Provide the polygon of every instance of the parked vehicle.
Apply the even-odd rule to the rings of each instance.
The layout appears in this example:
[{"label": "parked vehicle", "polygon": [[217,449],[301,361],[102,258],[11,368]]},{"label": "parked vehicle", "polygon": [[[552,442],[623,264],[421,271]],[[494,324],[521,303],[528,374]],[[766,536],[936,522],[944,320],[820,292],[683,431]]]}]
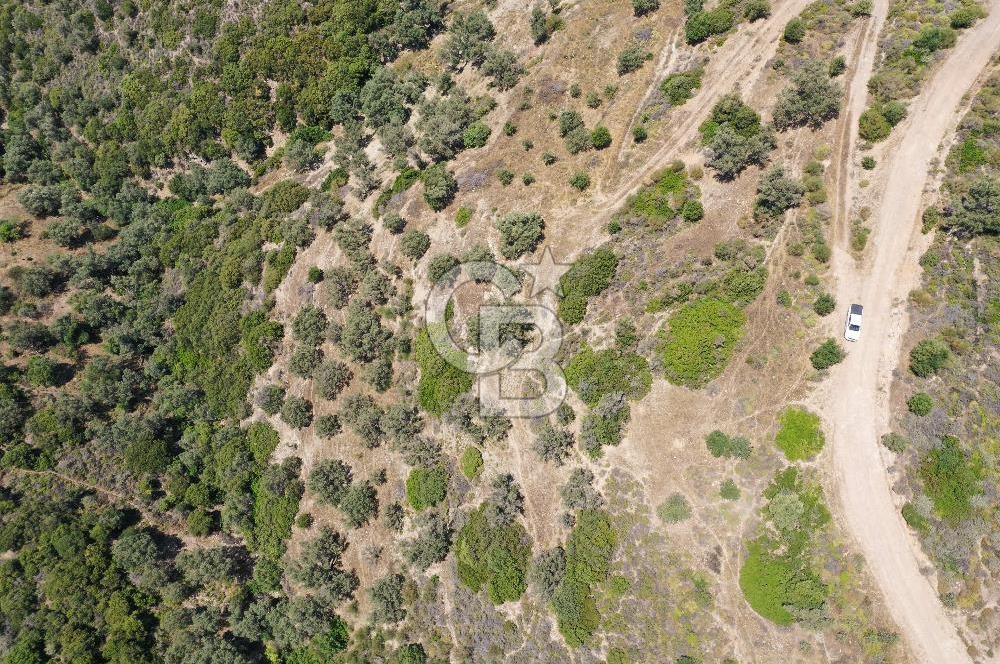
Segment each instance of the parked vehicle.
[{"label": "parked vehicle", "polygon": [[844,336],[846,340],[854,342],[860,339],[863,308],[861,304],[851,304],[846,321]]}]

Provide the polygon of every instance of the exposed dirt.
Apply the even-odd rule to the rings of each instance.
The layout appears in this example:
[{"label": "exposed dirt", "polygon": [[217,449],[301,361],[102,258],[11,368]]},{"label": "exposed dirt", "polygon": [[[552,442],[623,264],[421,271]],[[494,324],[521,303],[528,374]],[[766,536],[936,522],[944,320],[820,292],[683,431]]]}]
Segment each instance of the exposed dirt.
[{"label": "exposed dirt", "polygon": [[[891,461],[877,441],[889,426],[889,387],[892,374],[900,361],[901,339],[907,325],[906,297],[919,283],[918,259],[929,242],[919,234],[918,215],[929,169],[942,141],[954,127],[960,103],[990,59],[1000,40],[1000,10],[994,1],[991,15],[968,32],[910,106],[910,113],[878,167],[886,176],[878,207],[874,215],[870,259],[859,265],[850,255],[845,232],[838,235],[833,267],[838,280],[837,298],[843,308],[855,301],[866,306],[862,340],[850,347],[847,359],[833,370],[823,389],[814,395],[815,406],[824,413],[830,435],[843,516],[858,541],[889,608],[919,662],[961,662],[971,659],[923,569],[928,566],[900,515],[898,501],[890,491],[886,467]],[[843,322],[839,317],[829,322],[830,332],[840,337]]]}]

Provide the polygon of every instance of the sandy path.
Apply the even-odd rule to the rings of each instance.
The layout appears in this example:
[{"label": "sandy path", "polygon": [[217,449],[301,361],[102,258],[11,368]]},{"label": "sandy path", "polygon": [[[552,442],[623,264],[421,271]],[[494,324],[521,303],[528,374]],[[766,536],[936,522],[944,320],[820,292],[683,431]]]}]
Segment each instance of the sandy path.
[{"label": "sandy path", "polygon": [[[842,513],[858,541],[889,608],[919,662],[966,662],[971,661],[931,582],[920,573],[922,555],[906,527],[892,494],[878,436],[889,429],[889,386],[900,355],[902,335],[907,326],[906,297],[919,283],[918,259],[929,241],[919,233],[918,215],[928,171],[943,139],[954,127],[963,95],[970,89],[1000,43],[1000,4],[994,0],[991,15],[964,35],[922,93],[912,104],[896,150],[880,167],[888,175],[881,203],[874,218],[872,261],[862,266],[854,264],[842,235],[835,252],[834,263],[841,314],[852,301],[865,305],[864,333],[860,342],[849,346],[847,359],[835,369],[815,404],[824,412],[830,434]],[[837,336],[843,335],[839,316],[831,323]]]},{"label": "sandy path", "polygon": [[835,187],[835,225],[833,229],[833,243],[839,246],[849,237],[850,222],[849,218],[851,198],[853,194],[851,184],[857,181],[859,164],[854,157],[858,136],[858,119],[865,109],[868,96],[867,84],[873,72],[878,51],[878,38],[888,12],[889,0],[875,0],[870,20],[866,24],[859,38],[852,58],[853,70],[847,90],[844,113],[840,120],[840,131],[837,143],[839,150]]}]

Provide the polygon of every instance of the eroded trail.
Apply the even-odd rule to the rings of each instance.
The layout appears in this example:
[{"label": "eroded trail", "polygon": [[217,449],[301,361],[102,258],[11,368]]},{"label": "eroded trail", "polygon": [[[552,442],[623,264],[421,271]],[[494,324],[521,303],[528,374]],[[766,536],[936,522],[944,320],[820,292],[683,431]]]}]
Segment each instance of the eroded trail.
[{"label": "eroded trail", "polygon": [[[878,437],[890,428],[889,391],[892,375],[899,361],[902,337],[907,325],[906,302],[909,291],[919,284],[918,259],[929,241],[920,235],[918,217],[928,172],[944,138],[954,129],[962,99],[989,63],[1000,41],[1000,3],[993,2],[991,15],[965,34],[917,99],[910,106],[910,119],[896,131],[902,131],[897,148],[879,165],[888,176],[875,216],[871,254],[864,265],[857,264],[848,252],[846,234],[839,234],[833,267],[838,283],[838,300],[842,310],[854,301],[866,307],[862,340],[850,346],[846,360],[835,368],[824,389],[814,397],[816,406],[824,413],[831,437],[837,484],[843,516],[859,543],[894,618],[919,662],[966,662],[971,661],[930,580],[920,573],[922,555],[904,522],[893,496]],[[841,336],[839,316],[830,332]]]}]

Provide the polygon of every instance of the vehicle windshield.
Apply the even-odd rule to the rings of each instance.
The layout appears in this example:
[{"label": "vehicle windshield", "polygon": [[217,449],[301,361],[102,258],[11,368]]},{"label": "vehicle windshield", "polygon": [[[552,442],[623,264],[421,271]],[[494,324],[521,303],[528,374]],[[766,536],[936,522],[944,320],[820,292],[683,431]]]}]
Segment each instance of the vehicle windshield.
[{"label": "vehicle windshield", "polygon": [[849,329],[853,331],[858,331],[860,328],[860,326],[851,324],[849,327]]}]

